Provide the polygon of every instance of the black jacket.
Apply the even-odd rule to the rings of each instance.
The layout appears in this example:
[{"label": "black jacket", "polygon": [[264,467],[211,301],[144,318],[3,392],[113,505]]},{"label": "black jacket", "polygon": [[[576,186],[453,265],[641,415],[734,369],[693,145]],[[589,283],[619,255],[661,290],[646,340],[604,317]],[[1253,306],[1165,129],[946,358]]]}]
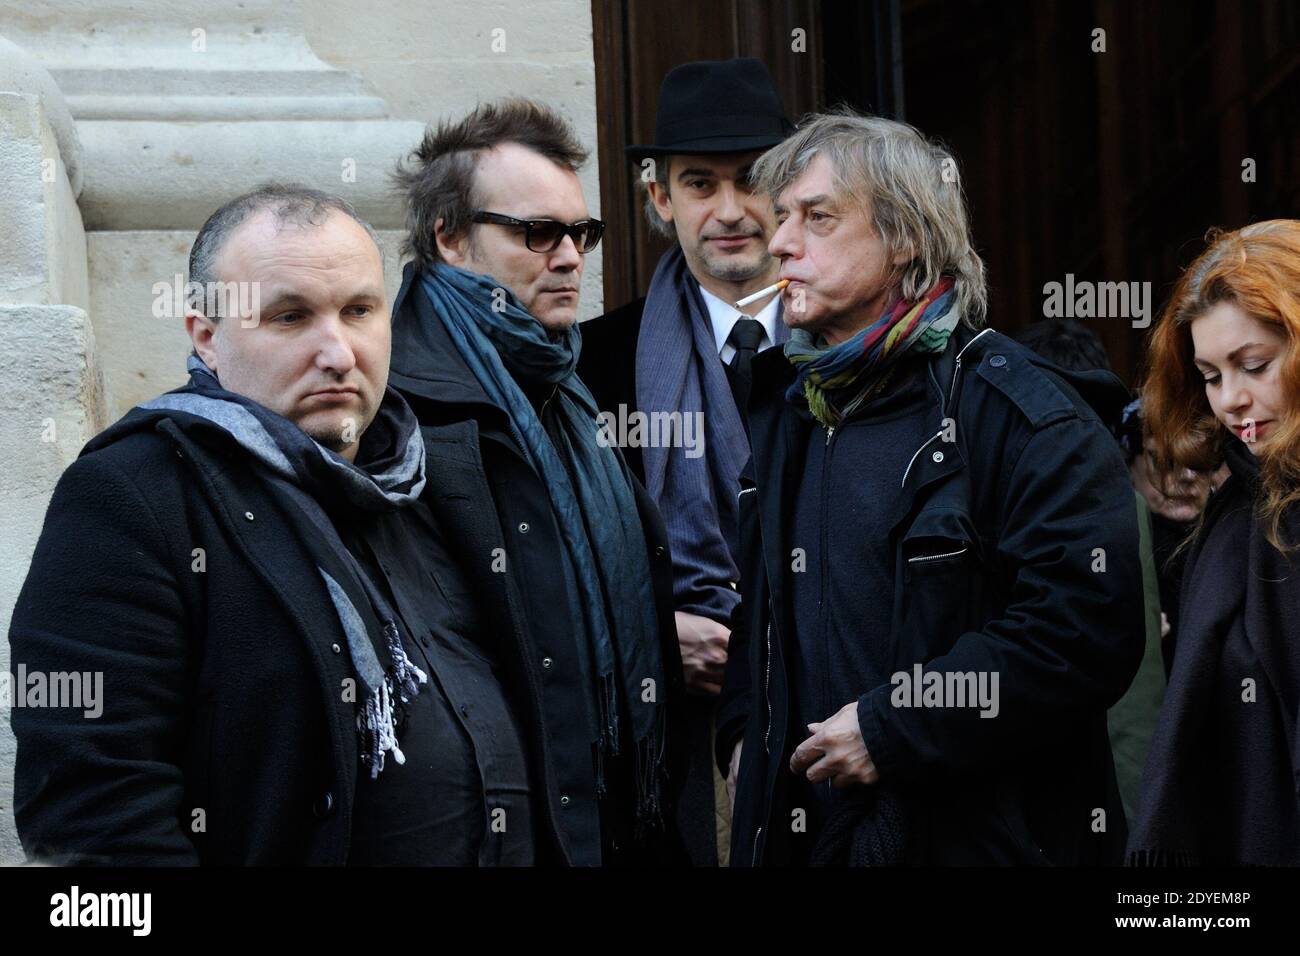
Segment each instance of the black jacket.
[{"label": "black jacket", "polygon": [[[1130,846],[1135,863],[1230,866],[1300,866],[1300,805],[1297,782],[1300,699],[1300,557],[1282,554],[1267,541],[1265,521],[1258,511],[1263,496],[1258,459],[1236,436],[1227,438],[1224,450],[1231,476],[1209,499],[1197,533],[1187,552],[1181,597],[1182,635],[1143,776],[1143,789]],[[1284,543],[1300,543],[1300,513],[1293,507],[1283,514],[1279,529]]]},{"label": "black jacket", "polygon": [[[962,326],[927,368],[931,438],[912,455],[902,482],[903,515],[891,532],[895,586],[889,645],[895,672],[926,662],[927,668],[1000,675],[1000,714],[983,720],[974,709],[891,707],[892,684],[863,688],[858,710],[863,735],[882,778],[903,793],[918,821],[919,861],[934,864],[1120,862],[1126,837],[1107,736],[1105,710],[1121,696],[1137,670],[1143,648],[1143,607],[1134,498],[1118,448],[1083,395],[1100,404],[1128,400],[1122,385],[1106,372],[1067,376],[994,330],[974,333]],[[742,590],[718,722],[717,762],[725,768],[736,740],[744,739],[732,833],[732,865],[780,864],[789,858],[789,756],[807,734],[791,725],[789,706],[791,499],[797,487],[807,442],[822,432],[783,400],[795,370],[776,350],[756,357],[749,423],[754,457],[741,485]],[[945,441],[941,431],[946,416],[956,419],[955,442]],[[1105,572],[1094,572],[1100,551],[1104,550]]]},{"label": "black jacket", "polygon": [[[253,470],[245,451],[198,445],[170,419],[140,428],[124,422],[93,439],[59,481],[10,627],[13,668],[103,673],[103,714],[88,720],[79,709],[13,709],[12,723],[18,741],[14,817],[29,856],[73,862],[148,865],[339,865],[348,861],[358,766],[356,708],[343,693],[344,680],[355,679],[336,612],[311,558],[295,538],[286,503]],[[472,423],[450,423],[424,432],[429,448],[426,501],[498,634],[519,633],[501,576],[492,573],[485,555],[502,541],[477,455]],[[560,860],[558,833],[552,818],[537,822],[539,860]],[[536,716],[521,709],[520,719],[536,728]]]},{"label": "black jacket", "polygon": [[[639,410],[636,392],[636,360],[639,335],[646,299],[642,297],[601,316],[581,323],[583,342],[577,373],[591,391],[599,409],[617,416],[621,405],[630,413]],[[718,866],[715,787],[710,733],[717,704],[715,698],[693,695],[686,699],[686,745],[688,761],[677,813],[677,825],[692,863],[697,866]],[[640,481],[644,482],[644,461],[641,447],[634,445],[623,449],[626,460]]]},{"label": "black jacket", "polygon": [[[580,325],[583,341],[577,371],[579,376],[592,393],[600,410],[617,414],[620,405],[624,405],[629,412],[637,410],[636,385],[636,352],[646,298],[642,297],[603,315],[584,322]],[[644,484],[644,465],[640,447],[634,446],[623,449],[629,466]]]},{"label": "black jacket", "polygon": [[[517,610],[524,668],[537,703],[544,748],[536,798],[556,820],[567,860],[575,865],[679,861],[680,848],[674,830],[647,851],[633,847],[631,794],[615,795],[605,805],[627,810],[602,818],[597,804],[591,742],[587,734],[574,625],[561,610],[569,605],[562,576],[555,570],[564,546],[549,503],[549,492],[513,438],[505,411],[492,402],[461,358],[426,296],[411,293],[416,273],[408,263],[394,307],[391,383],[407,399],[424,428],[458,420],[467,423],[478,458],[476,466],[491,489],[495,514],[503,531],[504,583]],[[639,481],[632,483],[649,553],[666,679],[666,754],[670,784],[668,820],[683,776],[682,718],[683,678],[673,615],[671,562],[663,520]],[[437,444],[429,443],[429,456],[437,455]],[[493,556],[485,551],[482,560],[492,562]]]}]

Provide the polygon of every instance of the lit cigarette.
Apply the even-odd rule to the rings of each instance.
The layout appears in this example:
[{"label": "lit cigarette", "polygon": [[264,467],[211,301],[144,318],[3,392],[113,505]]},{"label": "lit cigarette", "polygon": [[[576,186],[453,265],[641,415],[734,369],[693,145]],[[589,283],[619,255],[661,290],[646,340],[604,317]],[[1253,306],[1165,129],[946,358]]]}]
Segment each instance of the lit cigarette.
[{"label": "lit cigarette", "polygon": [[783,279],[768,287],[743,298],[734,303],[737,308],[742,308],[747,305],[778,292],[788,286],[791,280],[787,279]]}]

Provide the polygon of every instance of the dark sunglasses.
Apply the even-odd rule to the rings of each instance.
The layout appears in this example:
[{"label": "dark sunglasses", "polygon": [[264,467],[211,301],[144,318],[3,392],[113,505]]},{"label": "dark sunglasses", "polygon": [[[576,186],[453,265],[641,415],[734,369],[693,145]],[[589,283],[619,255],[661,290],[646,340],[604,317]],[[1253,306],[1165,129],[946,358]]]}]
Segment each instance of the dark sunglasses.
[{"label": "dark sunglasses", "polygon": [[606,223],[598,219],[591,218],[569,224],[549,219],[539,219],[525,220],[481,210],[472,212],[471,221],[477,223],[486,223],[523,228],[525,245],[531,251],[538,253],[548,253],[557,249],[566,235],[571,237],[579,253],[585,254],[593,250],[600,243]]}]

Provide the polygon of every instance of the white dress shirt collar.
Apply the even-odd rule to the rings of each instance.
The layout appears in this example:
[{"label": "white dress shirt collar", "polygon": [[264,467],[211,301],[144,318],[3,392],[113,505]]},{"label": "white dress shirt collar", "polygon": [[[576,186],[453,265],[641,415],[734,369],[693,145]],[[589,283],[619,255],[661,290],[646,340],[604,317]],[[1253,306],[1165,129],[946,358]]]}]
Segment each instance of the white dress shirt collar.
[{"label": "white dress shirt collar", "polygon": [[[728,364],[735,353],[734,347],[727,342],[736,321],[741,318],[750,318],[732,304],[724,301],[700,285],[699,289],[708,310],[716,345],[721,361]],[[770,301],[761,312],[752,317],[763,325],[764,337],[759,346],[760,352],[774,345],[780,299],[780,295],[773,295]]]}]

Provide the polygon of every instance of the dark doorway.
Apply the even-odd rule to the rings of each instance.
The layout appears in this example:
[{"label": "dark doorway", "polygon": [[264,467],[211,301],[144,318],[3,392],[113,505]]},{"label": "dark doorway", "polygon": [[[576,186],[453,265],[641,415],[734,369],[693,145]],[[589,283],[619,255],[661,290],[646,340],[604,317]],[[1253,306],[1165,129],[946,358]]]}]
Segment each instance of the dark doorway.
[{"label": "dark doorway", "polygon": [[[642,294],[664,245],[644,227],[634,170],[621,153],[625,143],[651,140],[657,91],[666,71],[680,62],[745,55],[761,57],[775,76],[791,118],[841,102],[911,123],[948,146],[960,163],[978,247],[989,269],[991,325],[1009,333],[1043,316],[1044,284],[1076,280],[1151,282],[1153,315],[1211,227],[1232,229],[1258,219],[1300,217],[1300,6],[1288,0],[1092,0],[948,0],[718,2],[594,0],[602,207],[610,226],[605,245],[605,300],[610,309]],[[1117,371],[1131,383],[1138,379],[1146,332],[1123,319],[1093,319]],[[796,50],[795,30],[804,30],[802,50]]]}]

